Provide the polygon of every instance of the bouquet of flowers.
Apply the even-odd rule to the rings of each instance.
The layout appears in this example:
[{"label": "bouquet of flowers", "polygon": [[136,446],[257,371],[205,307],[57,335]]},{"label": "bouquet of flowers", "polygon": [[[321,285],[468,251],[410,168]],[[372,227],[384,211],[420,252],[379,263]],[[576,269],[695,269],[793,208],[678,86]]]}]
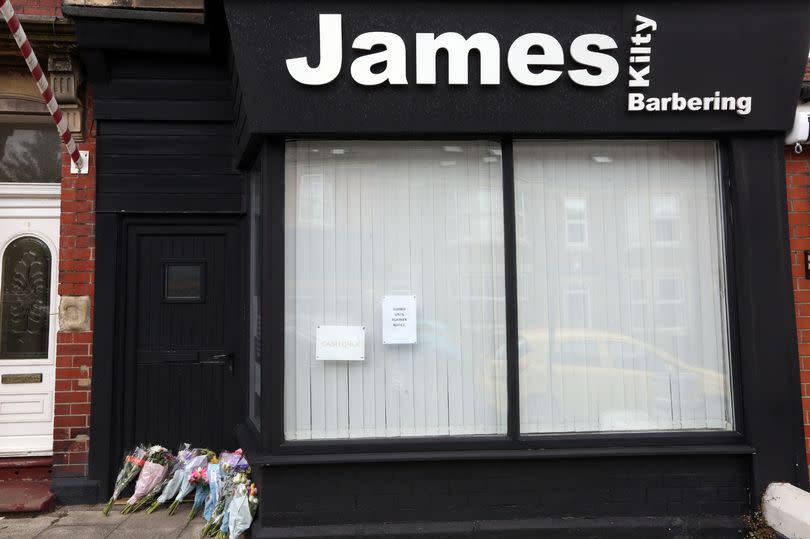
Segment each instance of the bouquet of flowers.
[{"label": "bouquet of flowers", "polygon": [[216,539],[227,539],[229,535],[232,523],[233,514],[231,509],[240,506],[232,504],[240,492],[246,492],[246,487],[251,483],[248,475],[249,471],[239,471],[233,479],[233,488],[230,492],[228,501],[226,502],[227,506],[220,525],[219,530],[216,535]]},{"label": "bouquet of flowers", "polygon": [[207,463],[205,467],[198,467],[193,470],[189,480],[190,483],[196,485],[194,500],[193,504],[188,516],[189,521],[193,519],[204,505],[206,499],[209,493],[209,481]]},{"label": "bouquet of flowers", "polygon": [[209,461],[207,472],[208,472],[209,493],[206,499],[203,513],[203,517],[205,520],[209,520],[217,503],[219,495],[220,469],[219,460],[215,457]]},{"label": "bouquet of flowers", "polygon": [[235,539],[250,528],[258,505],[258,501],[256,485],[251,482],[248,487],[245,483],[240,483],[237,487],[228,509],[229,519],[229,539]]},{"label": "bouquet of flowers", "polygon": [[131,513],[139,511],[144,506],[151,508],[152,504],[154,503],[171,479],[179,466],[177,457],[173,457],[171,463],[171,467],[169,471],[160,483],[158,484],[136,503],[129,512]]},{"label": "bouquet of flowers", "polygon": [[195,487],[195,484],[190,482],[191,474],[196,468],[203,467],[207,467],[209,454],[214,454],[206,449],[193,449],[195,455],[188,461],[184,467],[184,478],[181,482],[179,490],[174,500],[170,505],[167,512],[172,515],[176,512],[179,505],[184,499],[187,494]]},{"label": "bouquet of flowers", "polygon": [[248,492],[248,499],[251,516],[255,517],[257,510],[259,502],[258,496],[257,487],[255,483],[251,483]]},{"label": "bouquet of flowers", "polygon": [[121,512],[124,514],[132,513],[136,505],[148,493],[163,481],[168,472],[170,464],[174,457],[165,447],[157,445],[148,448],[148,456],[140,474],[136,482],[134,494],[128,500]]},{"label": "bouquet of flowers", "polygon": [[246,478],[250,471],[250,467],[242,454],[243,450],[239,449],[232,453],[223,452],[220,457],[220,475],[218,487],[218,499],[210,517],[201,532],[201,537],[213,537],[221,533],[227,534],[228,527],[227,510],[238,485]]},{"label": "bouquet of flowers", "polygon": [[147,454],[147,449],[140,445],[125,455],[123,465],[117,476],[112,495],[108,502],[103,509],[103,514],[107,517],[114,503],[129,483],[137,477],[145,463],[145,458]]},{"label": "bouquet of flowers", "polygon": [[185,475],[185,470],[186,466],[191,459],[195,457],[194,450],[189,449],[189,444],[185,443],[178,451],[174,466],[170,477],[161,491],[159,496],[153,501],[147,510],[147,514],[151,514],[159,507],[168,501],[174,498],[179,490]]}]

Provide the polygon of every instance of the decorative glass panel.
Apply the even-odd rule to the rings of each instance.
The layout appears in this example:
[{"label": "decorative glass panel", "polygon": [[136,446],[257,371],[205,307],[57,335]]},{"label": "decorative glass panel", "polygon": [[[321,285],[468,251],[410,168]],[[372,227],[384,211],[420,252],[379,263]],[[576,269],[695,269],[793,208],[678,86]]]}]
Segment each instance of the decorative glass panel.
[{"label": "decorative glass panel", "polygon": [[54,183],[60,181],[61,150],[60,139],[56,129],[51,123],[32,124],[0,123],[0,182],[41,182]]},{"label": "decorative glass panel", "polygon": [[51,254],[47,246],[39,239],[32,237],[22,237],[13,241],[6,249],[3,255],[2,270],[2,285],[0,309],[0,359],[47,358],[48,352],[49,333]]}]

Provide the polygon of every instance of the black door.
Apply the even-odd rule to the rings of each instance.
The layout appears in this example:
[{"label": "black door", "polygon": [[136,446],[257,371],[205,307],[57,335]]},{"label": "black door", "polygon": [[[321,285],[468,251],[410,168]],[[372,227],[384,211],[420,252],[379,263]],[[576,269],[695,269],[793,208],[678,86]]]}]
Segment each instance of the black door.
[{"label": "black door", "polygon": [[130,229],[128,252],[129,283],[128,290],[127,343],[126,375],[133,383],[124,383],[128,396],[131,444],[141,442],[176,448],[182,441],[216,450],[235,447],[233,428],[242,418],[242,393],[238,387],[242,368],[240,349],[243,312],[240,279],[242,268],[240,243],[236,222],[219,224],[193,225],[168,224],[135,226]]}]

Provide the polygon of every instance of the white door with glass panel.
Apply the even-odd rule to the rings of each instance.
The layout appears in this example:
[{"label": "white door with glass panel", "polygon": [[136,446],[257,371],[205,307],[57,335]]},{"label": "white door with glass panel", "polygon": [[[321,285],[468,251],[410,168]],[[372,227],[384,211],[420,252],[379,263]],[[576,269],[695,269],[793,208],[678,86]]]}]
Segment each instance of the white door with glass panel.
[{"label": "white door with glass panel", "polygon": [[58,256],[60,218],[59,139],[53,126],[46,123],[7,122],[0,116],[0,456],[51,454],[54,407]]}]

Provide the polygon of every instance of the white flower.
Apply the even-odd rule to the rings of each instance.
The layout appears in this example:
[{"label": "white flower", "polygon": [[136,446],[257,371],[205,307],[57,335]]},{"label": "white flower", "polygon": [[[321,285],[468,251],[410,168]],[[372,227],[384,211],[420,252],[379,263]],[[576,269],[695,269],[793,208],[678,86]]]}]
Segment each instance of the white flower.
[{"label": "white flower", "polygon": [[149,451],[150,453],[165,452],[166,450],[167,449],[159,445],[155,445],[151,447],[150,446]]}]

